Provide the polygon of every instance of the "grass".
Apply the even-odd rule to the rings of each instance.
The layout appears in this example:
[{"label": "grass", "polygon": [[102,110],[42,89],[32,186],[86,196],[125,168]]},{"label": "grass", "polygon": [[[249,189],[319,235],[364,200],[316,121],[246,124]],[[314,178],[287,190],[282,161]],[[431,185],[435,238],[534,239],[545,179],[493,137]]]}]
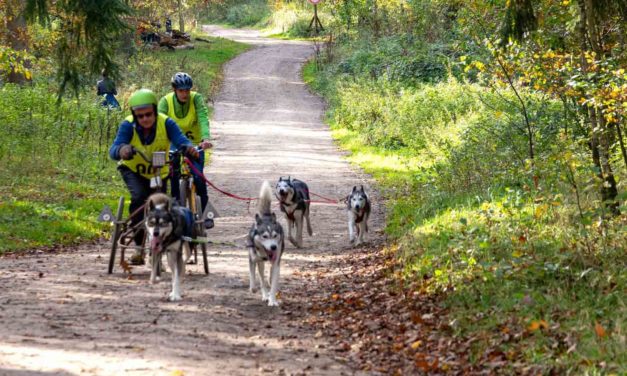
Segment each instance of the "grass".
[{"label": "grass", "polygon": [[[12,138],[6,142],[11,146],[0,150],[0,193],[4,199],[0,202],[0,253],[25,250],[35,247],[52,247],[75,244],[109,236],[110,224],[96,222],[99,213],[106,204],[115,211],[119,195],[128,195],[113,161],[108,159],[108,148],[115,135],[116,126],[128,111],[113,111],[109,115],[95,103],[96,99],[89,95],[82,98],[80,106],[72,100],[66,100],[61,108],[54,106],[55,90],[41,83],[32,88],[3,86],[0,90],[7,101],[15,101],[15,106],[4,106],[0,116]],[[220,38],[212,38],[212,43],[196,42],[196,49],[173,52],[145,52],[129,63],[129,70],[124,72],[125,80],[118,85],[120,103],[124,105],[129,95],[139,87],[148,87],[163,95],[170,91],[170,78],[174,71],[184,70],[192,74],[197,90],[210,100],[216,93],[222,78],[222,64],[249,48],[245,45]],[[50,119],[43,123],[37,119]],[[16,121],[25,118],[31,121]]]},{"label": "grass", "polygon": [[[549,172],[559,161],[546,157],[545,166],[538,160],[539,189],[529,189],[533,184],[514,186],[502,183],[483,184],[480,190],[446,189],[446,172],[464,165],[450,166],[447,157],[466,145],[460,142],[444,143],[448,149],[438,155],[428,144],[424,148],[384,147],[368,141],[363,131],[343,117],[342,102],[350,99],[330,83],[333,79],[317,71],[313,60],[303,68],[303,80],[328,98],[330,105],[328,116],[334,137],[341,147],[351,152],[348,159],[376,179],[388,209],[386,231],[396,246],[398,263],[398,279],[419,292],[440,297],[442,306],[448,311],[452,331],[472,341],[470,350],[475,363],[484,364],[497,357],[509,360],[503,373],[515,373],[513,363],[531,364],[542,373],[603,374],[624,374],[627,370],[625,347],[627,316],[625,297],[627,286],[625,247],[627,243],[627,215],[601,221],[592,208],[597,207],[595,183],[582,184],[586,221],[581,222],[573,201],[573,193],[559,184]],[[426,101],[418,95],[422,107],[435,113],[424,118],[438,120],[441,96],[429,94]],[[447,123],[445,139],[456,139],[449,132],[467,133],[468,127],[455,127]],[[454,113],[459,124],[474,114]],[[437,140],[441,128],[433,127],[430,139]],[[483,156],[469,154],[469,160],[478,160]],[[418,90],[434,93],[428,85]],[[361,103],[351,108],[368,107],[368,103]]]}]

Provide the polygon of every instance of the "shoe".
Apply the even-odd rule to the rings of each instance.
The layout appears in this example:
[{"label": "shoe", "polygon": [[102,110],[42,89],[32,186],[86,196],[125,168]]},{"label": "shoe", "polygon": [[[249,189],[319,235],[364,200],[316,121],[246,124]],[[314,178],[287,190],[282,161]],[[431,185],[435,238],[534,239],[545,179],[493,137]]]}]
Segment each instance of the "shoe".
[{"label": "shoe", "polygon": [[205,229],[210,229],[214,227],[214,222],[212,218],[206,218],[204,221],[204,225]]},{"label": "shoe", "polygon": [[140,253],[135,253],[130,259],[131,266],[132,265],[144,265],[145,263],[143,255]]}]

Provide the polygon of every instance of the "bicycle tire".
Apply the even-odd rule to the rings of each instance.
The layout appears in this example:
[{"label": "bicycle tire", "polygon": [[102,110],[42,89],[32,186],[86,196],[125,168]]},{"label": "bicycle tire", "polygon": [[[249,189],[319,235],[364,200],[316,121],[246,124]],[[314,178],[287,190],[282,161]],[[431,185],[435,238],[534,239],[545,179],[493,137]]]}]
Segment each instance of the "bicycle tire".
[{"label": "bicycle tire", "polygon": [[108,274],[112,274],[116,255],[118,242],[118,239],[121,234],[121,230],[122,226],[121,221],[123,213],[124,207],[124,198],[122,195],[119,200],[117,211],[114,224],[114,229],[112,234],[111,243],[110,257],[108,267]]},{"label": "bicycle tire", "polygon": [[[200,234],[206,233],[204,226],[204,220],[203,213],[200,196],[195,195],[196,201],[195,200],[196,206],[196,214],[195,212],[196,221],[195,226],[196,224],[197,233]],[[199,244],[202,252],[203,262],[203,266],[205,274],[208,275],[209,273],[209,268],[206,243],[196,243]],[[197,246],[195,252],[195,258],[197,253]]]},{"label": "bicycle tire", "polygon": [[189,208],[190,206],[187,201],[187,199],[189,195],[187,191],[189,189],[187,184],[187,180],[181,179],[179,181],[179,203],[183,206]]}]

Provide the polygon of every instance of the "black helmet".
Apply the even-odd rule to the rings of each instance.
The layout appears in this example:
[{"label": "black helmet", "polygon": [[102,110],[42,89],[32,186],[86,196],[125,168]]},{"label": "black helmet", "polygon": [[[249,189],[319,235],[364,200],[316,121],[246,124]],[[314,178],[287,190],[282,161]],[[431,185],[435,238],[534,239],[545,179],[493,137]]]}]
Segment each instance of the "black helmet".
[{"label": "black helmet", "polygon": [[188,74],[183,72],[176,72],[178,73],[174,74],[171,80],[172,85],[174,89],[191,89],[193,85],[192,77]]}]

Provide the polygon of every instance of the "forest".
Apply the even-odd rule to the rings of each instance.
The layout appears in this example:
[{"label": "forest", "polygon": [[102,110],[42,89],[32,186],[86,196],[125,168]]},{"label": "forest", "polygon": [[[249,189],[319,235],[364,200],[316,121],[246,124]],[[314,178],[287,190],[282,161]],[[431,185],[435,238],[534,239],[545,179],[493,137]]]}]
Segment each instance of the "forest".
[{"label": "forest", "polygon": [[[201,36],[203,23],[259,29],[272,38],[306,41],[313,45],[312,56],[302,69],[303,81],[327,103],[325,118],[338,145],[349,153],[347,159],[372,177],[386,206],[385,243],[381,245],[381,265],[390,283],[385,287],[399,297],[421,296],[447,319],[441,330],[452,338],[469,369],[432,355],[442,350],[434,340],[418,339],[407,349],[397,348],[395,341],[370,338],[367,347],[385,343],[386,350],[376,350],[375,360],[397,353],[425,374],[484,370],[496,374],[624,374],[627,370],[626,348],[627,232],[627,0],[323,0],[316,6],[324,31],[312,29],[313,4],[302,0],[181,0],[175,1],[129,0],[91,1],[3,0],[0,9],[6,26],[0,33],[0,89],[3,99],[0,121],[4,136],[0,148],[0,253],[69,247],[105,237],[108,229],[95,220],[102,204],[112,205],[124,189],[106,152],[126,111],[101,107],[94,85],[103,69],[116,80],[121,105],[135,89],[147,86],[165,95],[173,71],[184,70],[199,78],[196,85],[206,98],[213,98],[220,85],[222,64],[249,48],[237,42]],[[143,42],[138,27],[159,30],[167,17],[176,29],[190,33],[196,49],[172,52]],[[354,304],[328,294],[335,308],[324,313],[337,322]],[[365,364],[362,370],[377,371]]]}]

